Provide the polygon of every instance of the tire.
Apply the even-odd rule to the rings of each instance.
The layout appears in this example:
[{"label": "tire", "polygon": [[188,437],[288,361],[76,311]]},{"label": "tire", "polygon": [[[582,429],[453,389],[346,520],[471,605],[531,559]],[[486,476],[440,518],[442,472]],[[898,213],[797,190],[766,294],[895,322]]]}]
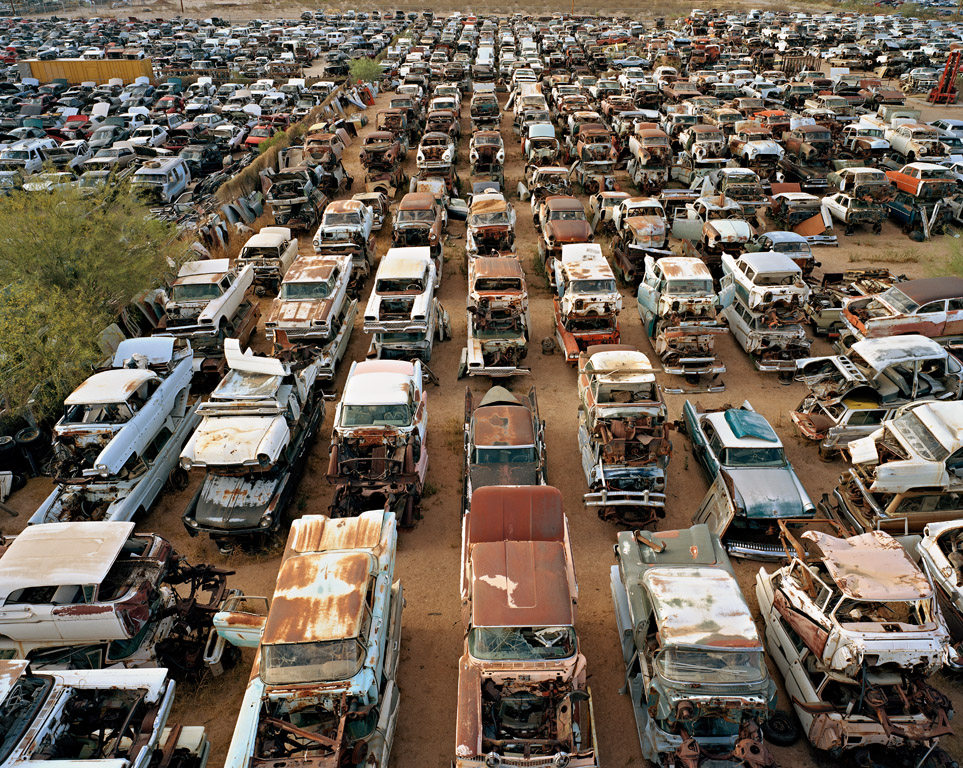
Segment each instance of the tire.
[{"label": "tire", "polygon": [[796,743],[800,737],[801,733],[799,725],[794,715],[781,711],[776,711],[761,726],[765,739],[774,746],[789,747]]}]

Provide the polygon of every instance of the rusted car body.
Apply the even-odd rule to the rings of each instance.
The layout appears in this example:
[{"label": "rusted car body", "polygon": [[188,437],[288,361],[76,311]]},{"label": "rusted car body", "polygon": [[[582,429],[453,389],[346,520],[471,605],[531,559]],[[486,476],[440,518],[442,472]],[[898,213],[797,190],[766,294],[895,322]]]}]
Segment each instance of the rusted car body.
[{"label": "rusted car body", "polygon": [[[275,172],[272,168],[261,173],[261,182],[266,204],[270,207],[276,225],[302,231],[307,230],[315,226],[329,200],[323,181],[323,165],[298,165],[284,168]],[[336,159],[332,161],[340,168],[340,160]]]},{"label": "rusted car body", "polygon": [[332,257],[350,256],[352,264],[350,289],[354,293],[358,293],[370,273],[375,260],[374,211],[366,202],[356,199],[331,201],[324,210],[318,229],[313,238],[313,246],[316,254]]},{"label": "rusted car body", "polygon": [[223,647],[206,659],[213,616],[228,595],[227,578],[231,572],[206,565],[191,566],[166,540],[154,534],[135,534],[133,522],[88,521],[33,525],[15,537],[6,537],[0,543],[0,653],[6,658],[30,658],[34,669],[57,668],[99,669],[168,666],[179,678],[203,674],[207,664],[231,663],[230,654],[222,659]]},{"label": "rusted car body", "polygon": [[610,584],[626,674],[625,689],[632,702],[643,758],[655,765],[694,768],[701,766],[772,768],[776,764],[765,744],[762,729],[775,709],[777,692],[767,670],[762,644],[724,548],[703,524],[684,530],[653,533],[633,531],[619,533],[615,551],[617,564],[611,567]]},{"label": "rusted car body", "polygon": [[297,360],[307,357],[316,358],[319,364],[317,374],[319,379],[333,379],[338,364],[344,355],[358,311],[358,300],[349,296],[348,289],[352,281],[352,260],[350,255],[332,256],[307,254],[297,257],[282,281],[278,297],[273,300],[265,325],[265,336],[273,344],[275,354],[287,360]]},{"label": "rusted car body", "polygon": [[772,178],[785,151],[774,138],[770,128],[757,121],[742,121],[735,124],[735,131],[729,138],[729,149],[732,157],[737,158],[741,165],[756,172],[759,177],[767,180]]},{"label": "rusted car body", "polygon": [[567,363],[575,365],[581,352],[594,344],[618,344],[620,339],[618,316],[622,307],[622,298],[617,288],[615,277],[598,244],[584,243],[562,245],[561,257],[553,263],[556,291],[553,297],[556,327],[555,337]]},{"label": "rusted car body", "polygon": [[263,539],[281,529],[287,507],[293,497],[324,414],[324,402],[315,391],[320,363],[316,358],[299,368],[276,359],[242,354],[235,339],[225,340],[225,353],[229,371],[208,400],[197,408],[202,420],[181,453],[180,463],[183,470],[204,469],[203,481],[181,517],[190,536],[206,532],[224,553],[230,553],[240,538]]},{"label": "rusted car body", "polygon": [[435,262],[428,247],[390,248],[381,259],[364,315],[364,331],[373,335],[367,356],[385,359],[409,359],[417,357],[426,363],[430,361],[435,337],[441,340],[450,336],[449,317],[434,294],[440,281]]},{"label": "rusted car body", "polygon": [[50,671],[37,671],[37,665],[18,660],[0,660],[0,730],[4,735],[3,765],[7,768],[17,768],[54,762],[79,768],[109,763],[120,768],[133,768],[140,765],[163,765],[167,768],[205,768],[211,748],[204,727],[174,725],[168,720],[174,704],[175,685],[166,669],[144,670],[131,669]]},{"label": "rusted car body", "polygon": [[493,126],[497,127],[500,119],[500,108],[496,94],[483,92],[474,94],[471,99],[469,111],[473,129],[487,128]]},{"label": "rusted car body", "polygon": [[709,174],[709,181],[713,184],[715,191],[738,203],[742,211],[743,216],[748,220],[754,217],[761,221],[761,214],[768,209],[770,202],[760,178],[755,171],[748,168],[723,168]]},{"label": "rusted car body", "polygon": [[57,484],[30,518],[30,524],[88,520],[128,520],[151,508],[177,464],[177,454],[198,422],[197,405],[189,401],[193,365],[191,345],[171,337],[126,338],[117,347],[110,366],[96,372],[64,399],[64,414],[53,427],[53,459],[50,470]]},{"label": "rusted car body", "polygon": [[[392,232],[392,245],[396,247],[405,247],[426,246],[431,249],[432,257],[437,261],[442,258],[443,247],[442,236],[447,222],[443,207],[438,204],[432,194],[424,192],[407,193],[401,200],[395,213]],[[441,271],[439,267],[437,271],[440,280]]]},{"label": "rusted car body", "polygon": [[612,252],[615,270],[624,283],[636,284],[642,277],[645,267],[645,257],[650,256],[657,258],[670,256],[672,252],[669,248],[669,228],[665,211],[658,199],[650,197],[632,197],[618,201],[612,214],[612,220],[617,234],[612,243]]},{"label": "rusted car body", "polygon": [[913,333],[944,341],[963,336],[963,278],[948,276],[936,278],[926,278],[901,282],[874,296],[864,296],[848,300],[843,307],[842,316],[844,335],[854,339],[873,338]]},{"label": "rusted car body", "polygon": [[552,195],[544,198],[539,207],[538,217],[540,238],[538,243],[539,255],[542,260],[550,284],[555,285],[555,262],[559,260],[564,249],[569,245],[591,243],[594,237],[581,201],[576,197],[557,195]]},{"label": "rusted car body", "polygon": [[941,522],[925,525],[916,549],[922,567],[935,589],[937,601],[954,645],[955,658],[951,656],[949,664],[957,670],[961,667],[960,653],[963,648],[963,520]]},{"label": "rusted car body", "polygon": [[496,130],[478,130],[472,134],[469,145],[469,159],[471,174],[476,175],[486,175],[500,184],[504,182],[505,147],[500,133]]},{"label": "rusted car body", "polygon": [[210,259],[199,261],[190,261],[182,264],[171,287],[165,315],[155,333],[189,340],[194,353],[194,370],[206,377],[220,377],[224,371],[223,341],[228,336],[239,339],[245,345],[256,328],[260,315],[258,304],[245,296],[253,284],[254,270],[250,264],[240,269],[232,268],[228,259]]},{"label": "rusted car body", "polygon": [[918,763],[933,755],[933,765],[947,765],[937,745],[938,738],[949,733],[950,700],[927,683],[927,678],[947,662],[949,637],[939,613],[932,585],[897,540],[879,530],[843,539],[810,529],[797,539],[785,531],[790,564],[771,574],[761,568],[756,579],[756,594],[766,629],[766,647],[783,676],[786,687],[807,738],[816,749],[858,761],[875,749]]},{"label": "rusted car body", "polygon": [[818,284],[811,280],[812,292],[804,309],[815,334],[831,337],[838,337],[843,326],[842,315],[843,306],[848,299],[882,293],[895,284],[904,280],[906,276],[897,276],[885,268],[869,268],[867,269],[851,269],[840,272],[825,272]]},{"label": "rusted car body", "polygon": [[230,768],[250,768],[269,764],[278,768],[339,766],[357,768],[387,768],[400,701],[396,678],[400,652],[404,598],[401,583],[393,578],[398,535],[395,516],[388,511],[366,511],[355,518],[337,520],[318,515],[306,515],[293,522],[278,574],[273,599],[246,597],[228,602],[214,620],[219,636],[234,644],[258,649],[224,765]]},{"label": "rusted car body", "polygon": [[934,202],[957,195],[959,191],[957,179],[953,171],[939,164],[919,162],[911,162],[900,169],[886,171],[886,176],[899,192],[904,192],[922,202]]},{"label": "rusted car body", "polygon": [[468,314],[467,344],[463,352],[460,373],[493,377],[511,376],[528,372],[519,365],[527,355],[530,332],[529,300],[524,272],[518,260],[513,258],[477,257],[469,261],[467,310]]},{"label": "rusted car body", "polygon": [[522,399],[500,386],[493,386],[477,404],[470,389],[466,389],[464,433],[465,459],[463,495],[464,512],[469,511],[474,491],[489,486],[533,486],[545,484],[545,455],[544,422],[539,416],[537,399],[533,386]]},{"label": "rusted car body", "polygon": [[[481,487],[473,496],[471,508],[463,520],[461,590],[466,639],[459,667],[454,768],[481,768],[494,759],[522,768],[564,763],[572,768],[596,768],[599,764],[591,692],[586,681],[586,660],[580,652],[574,628],[577,588],[567,521],[562,511],[560,491],[548,486]],[[521,590],[527,596],[523,603],[517,598]]]},{"label": "rusted car body", "polygon": [[589,490],[584,496],[585,505],[595,509],[601,519],[636,526],[650,526],[664,515],[666,470],[671,452],[671,443],[668,436],[667,409],[655,380],[655,374],[647,357],[630,345],[592,345],[579,356],[579,417],[578,440],[582,464]]},{"label": "rusted car body", "polygon": [[249,265],[254,269],[254,283],[259,293],[265,292],[276,294],[283,278],[298,252],[298,241],[289,227],[263,227],[259,232],[249,238],[238,255],[238,262],[241,267]]},{"label": "rusted car body", "polygon": [[963,366],[958,359],[933,340],[917,335],[862,340],[853,344],[844,355],[797,360],[797,378],[809,387],[809,393],[790,415],[800,433],[808,439],[819,443],[820,456],[827,457],[844,448],[849,442],[875,431],[885,419],[894,416],[899,408],[912,402],[923,400],[958,400],[963,392]]},{"label": "rusted car body", "polygon": [[733,336],[760,371],[777,373],[789,379],[795,372],[796,360],[808,356],[811,344],[802,325],[798,323],[791,323],[772,325],[770,317],[747,307],[736,294],[724,307],[723,312]]},{"label": "rusted car body", "polygon": [[427,396],[422,379],[423,371],[421,361],[408,362],[399,360],[368,360],[352,363],[335,415],[326,478],[337,490],[331,508],[333,516],[342,517],[387,504],[398,514],[399,524],[407,528],[414,524],[428,465],[427,436]]},{"label": "rusted car body", "polygon": [[[697,258],[667,256],[657,260],[647,255],[644,260],[645,274],[637,291],[637,303],[640,320],[660,359],[665,373],[686,377],[687,389],[663,385],[663,390],[671,393],[692,392],[716,392],[724,390],[724,384],[717,378],[726,371],[725,365],[716,359],[715,340],[727,331],[720,322],[718,297],[714,291],[712,277],[704,262]],[[704,377],[710,377],[709,383],[703,383]]]},{"label": "rusted car body", "polygon": [[478,256],[502,256],[512,257],[516,256],[515,241],[515,211],[500,192],[477,194],[473,196],[467,220],[466,245],[466,252],[470,260]]},{"label": "rusted car body", "polygon": [[963,445],[963,434],[959,430],[963,420],[963,404],[959,401],[924,401],[904,406],[867,436],[852,440],[846,447],[853,466],[842,474],[832,496],[824,495],[820,505],[826,514],[854,532],[882,530],[895,535],[917,534],[928,524],[963,518],[963,505],[960,494],[963,486],[959,470]]},{"label": "rusted car body", "polygon": [[388,193],[403,186],[407,179],[402,163],[405,154],[403,146],[395,134],[387,131],[374,131],[365,138],[359,157],[362,166],[365,170],[365,183],[367,188]]}]

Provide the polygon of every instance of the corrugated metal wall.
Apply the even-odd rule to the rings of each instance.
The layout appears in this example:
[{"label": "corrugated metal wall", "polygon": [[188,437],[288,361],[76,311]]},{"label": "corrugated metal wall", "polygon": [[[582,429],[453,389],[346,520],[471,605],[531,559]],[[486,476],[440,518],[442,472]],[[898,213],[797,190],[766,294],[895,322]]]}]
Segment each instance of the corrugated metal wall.
[{"label": "corrugated metal wall", "polygon": [[101,84],[113,78],[121,78],[126,85],[140,77],[147,77],[153,80],[153,71],[151,59],[126,59],[92,60],[66,59],[48,61],[30,60],[24,63],[29,65],[32,78],[36,78],[42,83],[50,82],[57,79],[63,79],[72,84],[77,84],[88,81],[92,81]]}]

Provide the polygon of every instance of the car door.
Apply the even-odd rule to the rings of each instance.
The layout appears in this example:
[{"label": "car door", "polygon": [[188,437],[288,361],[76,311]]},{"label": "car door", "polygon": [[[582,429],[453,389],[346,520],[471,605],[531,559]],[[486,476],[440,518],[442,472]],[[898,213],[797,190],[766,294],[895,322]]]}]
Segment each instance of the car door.
[{"label": "car door", "polygon": [[905,316],[894,330],[904,333],[913,332],[932,337],[938,337],[943,335],[947,319],[947,300],[936,300],[923,305],[912,316]]},{"label": "car door", "polygon": [[648,255],[644,257],[645,269],[645,275],[639,286],[637,294],[637,300],[639,315],[649,336],[652,336],[654,322],[658,315],[658,303],[661,295],[662,271],[652,256]]},{"label": "car door", "polygon": [[947,336],[952,335],[963,335],[963,297],[956,297],[948,300],[946,314],[946,319],[943,331],[943,335]]}]

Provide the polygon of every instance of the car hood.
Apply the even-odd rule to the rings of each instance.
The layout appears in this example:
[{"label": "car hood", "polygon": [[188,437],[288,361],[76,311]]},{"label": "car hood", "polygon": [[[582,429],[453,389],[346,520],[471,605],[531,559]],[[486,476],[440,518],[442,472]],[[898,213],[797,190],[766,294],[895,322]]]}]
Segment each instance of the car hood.
[{"label": "car hood", "polygon": [[737,500],[741,501],[747,518],[756,519],[771,519],[808,516],[812,515],[811,503],[808,497],[798,484],[792,471],[784,468],[775,468],[743,469],[723,469],[732,482]]},{"label": "car hood", "polygon": [[269,314],[268,321],[285,325],[307,325],[314,321],[327,321],[331,313],[333,302],[326,299],[315,299],[311,300],[276,300],[273,304]]},{"label": "car hood", "polygon": [[203,483],[194,514],[195,520],[203,526],[225,530],[252,528],[258,526],[263,514],[271,505],[280,485],[281,476],[273,476],[262,478],[221,476],[208,474]]},{"label": "car hood", "polygon": [[550,233],[554,239],[560,242],[572,242],[576,243],[588,241],[592,234],[591,229],[587,221],[579,220],[558,220],[547,222],[547,226]]}]

